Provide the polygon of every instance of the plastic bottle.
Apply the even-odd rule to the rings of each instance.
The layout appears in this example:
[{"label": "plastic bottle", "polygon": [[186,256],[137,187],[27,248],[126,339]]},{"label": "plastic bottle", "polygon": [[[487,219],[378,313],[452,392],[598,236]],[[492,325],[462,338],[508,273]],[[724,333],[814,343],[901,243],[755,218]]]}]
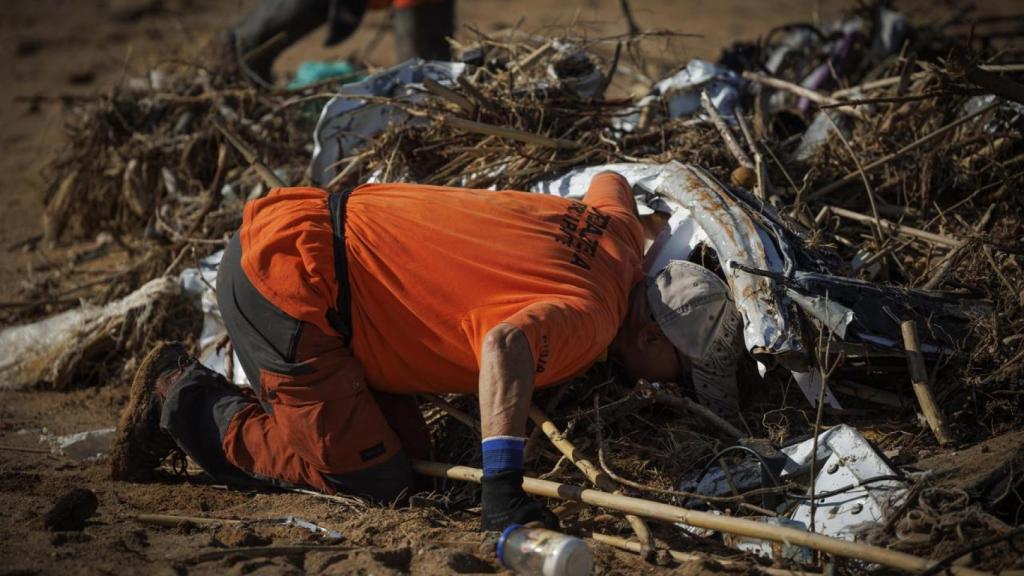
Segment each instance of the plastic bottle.
[{"label": "plastic bottle", "polygon": [[528,528],[514,523],[504,530],[497,543],[497,556],[502,565],[520,574],[548,576],[586,576],[591,573],[593,565],[593,554],[582,540],[555,531],[539,528]]}]

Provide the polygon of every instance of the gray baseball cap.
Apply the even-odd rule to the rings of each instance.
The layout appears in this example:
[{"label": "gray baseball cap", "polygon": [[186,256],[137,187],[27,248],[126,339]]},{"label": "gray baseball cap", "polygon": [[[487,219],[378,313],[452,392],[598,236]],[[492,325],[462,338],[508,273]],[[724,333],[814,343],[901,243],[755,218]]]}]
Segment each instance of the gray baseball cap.
[{"label": "gray baseball cap", "polygon": [[742,350],[741,318],[735,306],[728,285],[706,267],[687,261],[671,260],[666,267],[647,280],[647,296],[654,317],[668,339],[691,363],[694,388],[700,403],[724,415],[735,415],[738,404],[738,394],[736,376],[738,358]]}]

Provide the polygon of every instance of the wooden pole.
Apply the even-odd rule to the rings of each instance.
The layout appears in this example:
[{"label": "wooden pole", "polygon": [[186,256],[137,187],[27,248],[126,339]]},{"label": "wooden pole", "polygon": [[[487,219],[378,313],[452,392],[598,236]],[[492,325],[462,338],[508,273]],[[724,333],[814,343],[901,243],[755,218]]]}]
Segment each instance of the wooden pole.
[{"label": "wooden pole", "polygon": [[425,88],[434,94],[451,102],[471,116],[475,116],[477,109],[476,105],[466,97],[452,90],[429,78],[425,78],[423,83]]},{"label": "wooden pole", "polygon": [[740,145],[724,120],[715,108],[706,91],[702,91],[700,96],[702,106],[722,138],[727,148],[739,165],[750,170],[755,170],[755,165]]},{"label": "wooden pole", "polygon": [[444,116],[443,122],[454,128],[465,131],[515,140],[543,147],[578,150],[584,147],[580,144],[574,141],[544,136],[512,128],[477,122],[454,116]]},{"label": "wooden pole", "polygon": [[183,523],[188,523],[200,526],[229,525],[235,525],[240,524],[244,521],[235,519],[213,518],[190,516],[182,516],[159,514],[139,514],[132,517],[138,522],[146,524],[168,527],[175,527]]},{"label": "wooden pole", "polygon": [[478,433],[480,432],[480,426],[474,417],[451,404],[442,398],[434,394],[421,394],[420,396],[427,400],[446,413],[472,429]]},{"label": "wooden pole", "polygon": [[863,223],[881,226],[891,232],[920,239],[934,244],[951,248],[955,248],[961,245],[962,241],[943,235],[929,232],[915,228],[895,223],[881,218],[877,220],[873,217],[835,206],[827,206],[828,211],[838,216]]},{"label": "wooden pole", "polygon": [[[835,105],[842,104],[841,101],[829,95],[777,78],[753,71],[744,71],[741,76],[746,80],[781,90],[787,91],[811,101],[818,105]],[[839,108],[842,113],[855,117],[863,121],[867,120],[866,115],[857,109]]]},{"label": "wooden pole", "polygon": [[[584,473],[590,482],[601,490],[617,494],[622,491],[614,480],[598,468],[577,449],[562,433],[537,405],[531,405],[529,416],[536,426],[540,428],[562,454],[572,462],[578,469]],[[636,535],[642,547],[642,554],[646,560],[654,550],[654,540],[649,528],[643,519],[636,515],[627,513],[625,517]]]},{"label": "wooden pole", "polygon": [[[584,503],[671,523],[681,523],[717,531],[812,548],[833,555],[858,559],[910,572],[917,572],[929,568],[935,561],[880,547],[856,542],[851,542],[788,527],[770,525],[750,520],[696,511],[657,502],[580,487],[527,477],[522,485],[526,492],[540,496]],[[482,470],[474,468],[413,459],[414,472],[424,475],[479,483],[482,476]],[[980,576],[987,573],[953,565],[950,569],[953,573],[968,576]]]},{"label": "wooden pole", "polygon": [[934,435],[941,445],[951,444],[952,440],[946,427],[940,410],[936,402],[929,384],[928,376],[920,346],[916,325],[912,320],[901,322],[901,327],[911,379],[913,389],[926,420]]}]

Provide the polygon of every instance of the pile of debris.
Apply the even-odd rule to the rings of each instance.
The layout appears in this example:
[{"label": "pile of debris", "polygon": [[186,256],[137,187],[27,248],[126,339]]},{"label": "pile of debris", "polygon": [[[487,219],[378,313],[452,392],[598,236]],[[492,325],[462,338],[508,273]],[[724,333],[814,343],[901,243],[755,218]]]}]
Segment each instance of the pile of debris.
[{"label": "pile of debris", "polygon": [[[64,246],[106,235],[105,250],[121,249],[133,263],[111,276],[83,283],[62,269],[40,273],[26,289],[26,306],[6,310],[7,321],[30,319],[75,294],[112,307],[148,281],[194,266],[181,280],[206,313],[206,326],[192,328],[208,362],[244,383],[228,351],[211,292],[219,256],[215,252],[240,222],[242,204],[267,192],[251,155],[237,153],[229,140],[248,143],[257,159],[282,181],[339,190],[366,182],[409,182],[578,196],[593,173],[610,167],[624,174],[633,186],[645,226],[658,233],[650,261],[682,258],[702,263],[728,280],[744,319],[748,357],[741,369],[743,409],[726,423],[671,387],[621,382],[609,367],[537,397],[559,426],[539,415],[528,453],[536,476],[579,484],[589,481],[689,507],[888,546],[953,563],[964,556],[963,543],[989,539],[973,565],[988,569],[1017,566],[1011,540],[1019,532],[1021,468],[995,466],[974,483],[954,486],[929,474],[918,460],[1019,429],[1024,359],[1024,206],[1015,193],[1024,181],[1024,53],[976,29],[965,39],[961,20],[918,29],[899,13],[875,4],[824,30],[804,23],[775,29],[759,42],[734,45],[716,63],[694,60],[675,70],[661,70],[643,59],[643,48],[658,39],[643,35],[599,39],[543,38],[517,33],[478,37],[457,62],[408,62],[341,87],[325,84],[294,91],[255,89],[233,76],[169,66],[72,110],[68,151],[55,162],[46,213],[45,242]],[[431,419],[440,453],[450,461],[478,458],[475,443],[451,414],[472,425],[472,401],[432,398]],[[596,457],[601,467],[540,447],[541,431],[553,427]],[[812,564],[808,549],[726,538],[731,545],[772,555],[780,563]],[[141,338],[122,338],[103,358],[127,363],[145,353]],[[656,531],[663,542],[689,547],[710,533],[689,527]],[[602,517],[579,511],[577,526],[600,524]],[[9,382],[29,386],[46,379],[34,373]],[[62,383],[89,378],[85,370],[61,375]],[[5,348],[17,337],[21,327],[0,333]]]}]

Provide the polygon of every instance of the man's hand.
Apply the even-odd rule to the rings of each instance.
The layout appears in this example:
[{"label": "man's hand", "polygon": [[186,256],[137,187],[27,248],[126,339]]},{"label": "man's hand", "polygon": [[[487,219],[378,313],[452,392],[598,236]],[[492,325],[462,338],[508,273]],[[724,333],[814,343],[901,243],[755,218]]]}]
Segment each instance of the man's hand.
[{"label": "man's hand", "polygon": [[501,531],[511,524],[523,524],[540,521],[547,529],[559,530],[559,522],[557,517],[537,501],[527,495],[522,489],[523,473],[515,471],[510,471],[489,476],[485,475],[482,479],[482,504],[481,529],[485,531]]},{"label": "man's hand", "polygon": [[522,488],[523,474],[522,452],[527,418],[532,396],[535,367],[529,341],[521,330],[510,324],[498,324],[486,334],[482,347],[479,386],[479,397],[483,443],[484,475],[482,479],[482,517],[481,526],[483,530],[502,530],[510,524],[539,521],[552,528],[558,528],[558,519],[540,503],[526,495]]}]

